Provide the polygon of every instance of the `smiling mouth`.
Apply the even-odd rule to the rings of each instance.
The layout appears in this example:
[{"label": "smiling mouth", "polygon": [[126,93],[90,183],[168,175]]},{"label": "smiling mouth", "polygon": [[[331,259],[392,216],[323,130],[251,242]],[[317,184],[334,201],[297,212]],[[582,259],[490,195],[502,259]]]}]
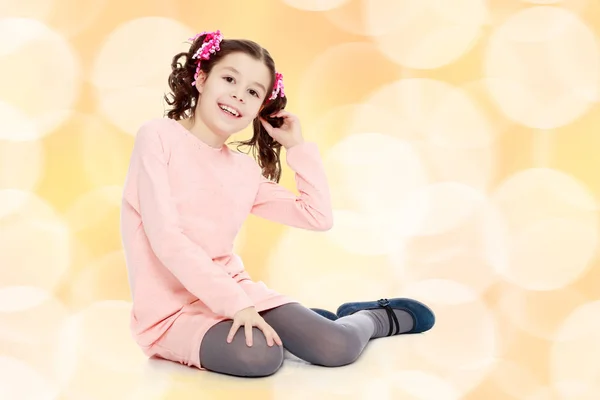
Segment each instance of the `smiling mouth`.
[{"label": "smiling mouth", "polygon": [[232,107],[228,106],[224,104],[218,104],[219,108],[224,112],[229,115],[236,118],[240,118],[242,115],[238,110]]}]

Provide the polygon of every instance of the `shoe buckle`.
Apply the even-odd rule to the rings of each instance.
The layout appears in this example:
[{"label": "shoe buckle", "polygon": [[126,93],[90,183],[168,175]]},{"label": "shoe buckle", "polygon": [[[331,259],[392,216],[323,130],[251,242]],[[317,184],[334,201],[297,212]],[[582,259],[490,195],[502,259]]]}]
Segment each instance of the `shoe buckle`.
[{"label": "shoe buckle", "polygon": [[382,307],[386,307],[390,304],[388,299],[380,299],[379,301],[378,299],[378,304]]}]

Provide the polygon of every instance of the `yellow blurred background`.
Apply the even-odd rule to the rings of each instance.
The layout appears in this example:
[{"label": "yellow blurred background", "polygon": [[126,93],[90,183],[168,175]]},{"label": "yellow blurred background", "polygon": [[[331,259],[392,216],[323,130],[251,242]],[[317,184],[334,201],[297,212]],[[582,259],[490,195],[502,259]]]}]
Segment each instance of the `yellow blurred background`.
[{"label": "yellow blurred background", "polygon": [[[237,396],[252,399],[457,399],[600,400],[600,265],[598,255],[600,36],[600,3],[596,0],[291,0],[229,1],[2,0],[0,8],[0,399],[223,399]],[[128,329],[130,297],[118,225],[121,190],[136,130],[141,123],[164,114],[163,96],[172,58],[197,31],[220,29],[226,37],[255,39],[270,51],[284,77],[289,110],[300,116],[305,137],[319,144],[326,165],[335,207],[335,227],[327,233],[302,232],[250,217],[235,245],[252,277],[311,306],[335,309],[343,302],[410,295],[428,303],[437,312],[437,327],[423,335],[373,341],[355,367],[329,369],[287,367],[267,380],[238,380],[145,359],[130,338]],[[294,177],[286,166],[282,184],[294,190]],[[248,130],[233,139],[247,138]]]}]

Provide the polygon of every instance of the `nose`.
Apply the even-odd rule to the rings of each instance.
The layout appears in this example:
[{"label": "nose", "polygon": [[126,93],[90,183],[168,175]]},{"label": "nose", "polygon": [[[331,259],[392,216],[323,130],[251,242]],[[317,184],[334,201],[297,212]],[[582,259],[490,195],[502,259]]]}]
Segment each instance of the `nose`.
[{"label": "nose", "polygon": [[243,96],[234,91],[231,96],[232,96],[232,98],[241,102],[244,102]]}]

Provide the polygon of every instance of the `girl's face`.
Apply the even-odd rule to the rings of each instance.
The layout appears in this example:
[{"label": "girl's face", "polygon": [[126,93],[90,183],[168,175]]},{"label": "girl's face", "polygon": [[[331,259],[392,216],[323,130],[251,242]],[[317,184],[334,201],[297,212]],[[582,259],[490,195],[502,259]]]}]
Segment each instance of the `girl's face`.
[{"label": "girl's face", "polygon": [[237,52],[227,55],[217,64],[213,68],[207,78],[202,72],[198,79],[197,86],[200,93],[199,101],[196,112],[211,131],[217,135],[228,137],[246,128],[257,116],[266,96],[269,92],[269,86],[271,79],[271,73],[264,63],[244,53]]}]

